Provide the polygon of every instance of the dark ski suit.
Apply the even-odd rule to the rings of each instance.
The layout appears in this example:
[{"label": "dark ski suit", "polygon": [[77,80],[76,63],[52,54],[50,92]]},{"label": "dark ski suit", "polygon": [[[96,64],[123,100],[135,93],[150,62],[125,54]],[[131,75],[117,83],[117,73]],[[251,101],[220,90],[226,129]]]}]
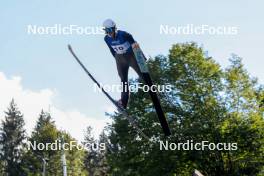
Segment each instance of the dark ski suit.
[{"label": "dark ski suit", "polygon": [[129,97],[128,78],[128,73],[129,67],[131,67],[136,71],[140,78],[142,74],[136,61],[135,56],[132,49],[132,44],[136,42],[135,41],[132,36],[132,35],[124,31],[122,31],[118,30],[115,35],[115,38],[109,37],[111,36],[106,35],[104,39],[110,50],[113,56],[115,57],[118,73],[121,80],[122,86],[121,100],[124,107],[125,109],[127,106]]}]

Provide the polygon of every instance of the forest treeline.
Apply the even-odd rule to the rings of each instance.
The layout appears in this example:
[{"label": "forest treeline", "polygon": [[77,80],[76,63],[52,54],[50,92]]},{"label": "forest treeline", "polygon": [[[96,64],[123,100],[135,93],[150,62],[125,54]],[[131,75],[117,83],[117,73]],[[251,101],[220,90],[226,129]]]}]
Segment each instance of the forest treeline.
[{"label": "forest treeline", "polygon": [[[91,128],[88,123],[84,135],[84,141],[78,145],[89,143],[106,143],[106,149],[80,150],[76,149],[65,151],[68,175],[72,176],[87,175],[92,176],[96,175],[129,176],[188,176],[196,169],[206,176],[228,176],[238,175],[242,176],[255,175],[259,176],[264,175],[264,92],[263,85],[259,84],[256,78],[250,76],[238,55],[233,55],[229,58],[230,64],[227,68],[222,68],[213,58],[208,56],[205,51],[194,43],[174,44],[169,51],[168,56],[159,55],[148,60],[149,69],[154,83],[160,85],[170,85],[172,90],[168,92],[160,92],[159,96],[173,136],[164,137],[149,95],[143,91],[131,92],[131,97],[129,103],[128,113],[136,117],[136,122],[143,132],[153,140],[149,141],[144,139],[121,114],[117,113],[108,115],[114,120],[104,130],[97,141],[91,134]],[[36,124],[31,134],[27,136],[23,116],[13,99],[6,111],[0,126],[0,175],[7,176],[41,176],[43,169],[43,159],[47,160],[46,169],[46,175],[55,176],[62,174],[61,150],[27,150],[27,142],[34,141],[38,143],[51,143],[63,137],[64,142],[69,142],[75,140],[70,134],[65,131],[58,130],[50,113],[41,111]],[[160,141],[171,143],[182,143],[189,140],[194,142],[208,141],[212,143],[237,143],[237,150],[210,150],[206,148],[202,150],[160,150]],[[131,84],[142,82],[142,79],[130,80]]]}]

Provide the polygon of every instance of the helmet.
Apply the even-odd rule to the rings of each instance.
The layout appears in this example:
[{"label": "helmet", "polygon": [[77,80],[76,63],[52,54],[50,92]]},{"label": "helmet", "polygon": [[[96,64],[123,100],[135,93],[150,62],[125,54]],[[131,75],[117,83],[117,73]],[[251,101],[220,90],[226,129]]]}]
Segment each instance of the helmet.
[{"label": "helmet", "polygon": [[114,21],[110,19],[106,19],[103,23],[103,26],[106,33],[111,33],[115,31],[116,27],[116,25]]}]

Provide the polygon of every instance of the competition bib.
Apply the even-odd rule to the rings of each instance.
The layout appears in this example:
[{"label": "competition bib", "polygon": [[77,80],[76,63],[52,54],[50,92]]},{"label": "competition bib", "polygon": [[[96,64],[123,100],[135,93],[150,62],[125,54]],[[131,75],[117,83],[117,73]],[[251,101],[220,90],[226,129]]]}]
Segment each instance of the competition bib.
[{"label": "competition bib", "polygon": [[129,42],[125,42],[125,43],[118,45],[116,45],[112,46],[114,45],[111,46],[117,54],[122,54],[126,53],[128,49],[130,46]]}]

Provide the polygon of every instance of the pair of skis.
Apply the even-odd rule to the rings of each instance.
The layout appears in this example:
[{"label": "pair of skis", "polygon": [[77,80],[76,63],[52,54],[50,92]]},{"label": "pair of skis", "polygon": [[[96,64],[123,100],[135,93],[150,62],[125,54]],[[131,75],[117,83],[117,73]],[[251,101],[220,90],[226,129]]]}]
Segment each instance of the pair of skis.
[{"label": "pair of skis", "polygon": [[[69,45],[68,44],[68,48],[71,53],[75,59],[83,69],[86,73],[93,81],[102,91],[111,102],[115,105],[117,109],[141,135],[144,139],[150,140],[148,136],[144,134],[144,133],[137,125],[134,118],[129,115],[124,108],[120,107],[116,101],[103,89],[94,77],[93,77],[73,51],[71,46]],[[156,93],[151,91],[150,90],[150,95],[159,118],[162,128],[164,132],[165,136],[169,136],[171,133],[167,122],[163,112],[158,98]],[[145,81],[148,86],[153,86],[152,81],[148,72],[147,65],[146,65],[144,56],[140,48],[136,48],[138,49],[133,50],[136,57],[136,59],[142,73],[144,81]]]}]

